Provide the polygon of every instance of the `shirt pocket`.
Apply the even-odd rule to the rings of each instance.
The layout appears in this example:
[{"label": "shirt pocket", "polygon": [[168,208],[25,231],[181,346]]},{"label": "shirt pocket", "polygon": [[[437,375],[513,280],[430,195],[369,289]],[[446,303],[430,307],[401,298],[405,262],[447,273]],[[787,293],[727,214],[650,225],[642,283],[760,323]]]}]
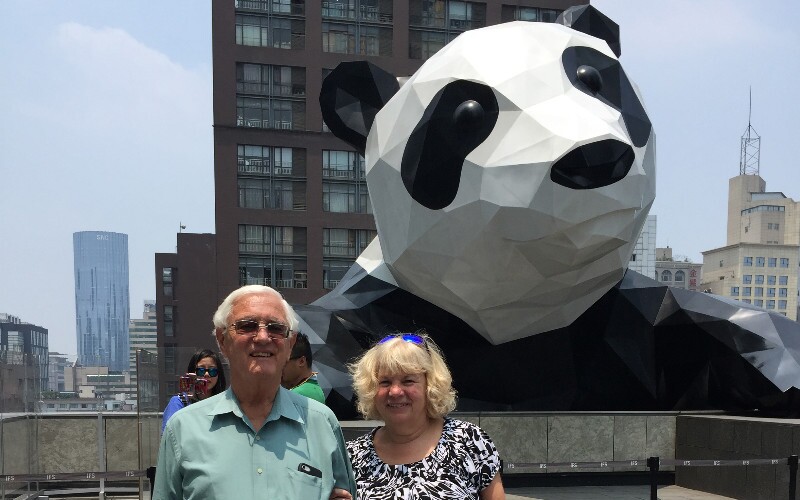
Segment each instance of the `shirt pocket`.
[{"label": "shirt pocket", "polygon": [[317,499],[325,500],[329,499],[332,487],[328,487],[329,491],[325,492],[323,479],[300,471],[287,468],[286,470],[290,491],[287,491],[286,498],[308,499],[310,500]]}]

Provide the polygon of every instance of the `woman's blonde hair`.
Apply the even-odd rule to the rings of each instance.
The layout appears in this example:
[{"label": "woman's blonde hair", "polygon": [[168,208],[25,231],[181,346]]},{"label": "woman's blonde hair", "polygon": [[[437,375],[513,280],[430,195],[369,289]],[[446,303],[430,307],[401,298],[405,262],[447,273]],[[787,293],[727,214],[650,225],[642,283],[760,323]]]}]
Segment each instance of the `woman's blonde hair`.
[{"label": "woman's blonde hair", "polygon": [[456,392],[452,386],[452,377],[439,348],[426,334],[415,334],[424,341],[420,344],[404,340],[401,333],[376,344],[348,366],[357,398],[357,410],[367,419],[381,419],[374,402],[378,390],[379,376],[424,373],[426,380],[426,408],[428,416],[432,418],[443,417],[456,408]]}]

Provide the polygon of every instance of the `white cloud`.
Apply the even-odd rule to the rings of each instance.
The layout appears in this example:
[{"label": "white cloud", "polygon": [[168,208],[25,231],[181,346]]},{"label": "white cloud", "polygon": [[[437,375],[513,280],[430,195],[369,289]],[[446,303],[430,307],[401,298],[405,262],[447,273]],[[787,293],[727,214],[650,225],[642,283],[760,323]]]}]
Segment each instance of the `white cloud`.
[{"label": "white cloud", "polygon": [[[2,114],[4,128],[0,206],[0,231],[13,236],[16,244],[0,246],[0,302],[3,310],[50,329],[52,349],[75,352],[72,253],[72,232],[82,230],[107,230],[128,233],[129,243],[131,316],[140,318],[142,300],[154,298],[154,253],[173,251],[179,220],[195,232],[213,232],[213,156],[211,76],[209,67],[190,70],[161,52],[144,44],[121,29],[92,27],[74,22],[47,27],[48,31],[24,49],[27,56],[14,58],[10,78],[0,84],[0,95],[12,96]],[[47,293],[42,294],[42,284],[47,284]]]}]

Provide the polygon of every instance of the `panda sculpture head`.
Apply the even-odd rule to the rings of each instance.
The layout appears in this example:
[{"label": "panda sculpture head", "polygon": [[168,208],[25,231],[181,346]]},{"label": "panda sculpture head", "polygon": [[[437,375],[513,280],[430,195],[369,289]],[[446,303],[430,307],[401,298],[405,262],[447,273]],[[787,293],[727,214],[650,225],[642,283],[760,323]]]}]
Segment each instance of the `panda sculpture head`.
[{"label": "panda sculpture head", "polygon": [[494,345],[569,325],[622,278],[637,238],[655,196],[655,137],[638,93],[619,65],[616,25],[591,6],[568,9],[555,23],[515,22],[464,32],[424,63],[401,87],[393,76],[366,62],[343,63],[325,80],[320,98],[324,119],[332,131],[365,155],[368,185],[378,231],[377,241],[364,252],[378,255],[400,287],[460,317]]}]

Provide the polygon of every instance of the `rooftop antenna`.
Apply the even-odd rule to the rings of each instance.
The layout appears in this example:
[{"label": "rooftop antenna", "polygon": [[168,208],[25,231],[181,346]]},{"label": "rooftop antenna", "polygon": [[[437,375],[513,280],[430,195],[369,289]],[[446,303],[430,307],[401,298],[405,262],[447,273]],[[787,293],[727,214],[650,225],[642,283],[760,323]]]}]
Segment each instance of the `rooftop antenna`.
[{"label": "rooftop antenna", "polygon": [[752,88],[749,89],[749,101],[748,126],[745,132],[741,138],[740,167],[740,175],[760,175],[760,137],[751,124],[752,102]]}]

